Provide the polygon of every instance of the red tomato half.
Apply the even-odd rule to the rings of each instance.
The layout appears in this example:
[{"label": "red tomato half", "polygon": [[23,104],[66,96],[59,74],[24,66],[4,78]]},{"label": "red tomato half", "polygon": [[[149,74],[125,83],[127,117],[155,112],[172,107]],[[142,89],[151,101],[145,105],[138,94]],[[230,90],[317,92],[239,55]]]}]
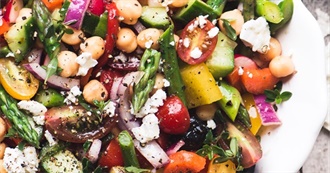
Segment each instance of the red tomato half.
[{"label": "red tomato half", "polygon": [[206,61],[213,51],[214,50],[218,40],[218,36],[210,37],[208,33],[211,29],[215,27],[209,20],[205,19],[206,22],[205,25],[200,26],[201,21],[197,18],[187,24],[183,30],[180,37],[181,41],[179,41],[177,51],[178,49],[178,54],[181,59],[187,63],[192,65],[200,63]]},{"label": "red tomato half", "polygon": [[108,68],[110,69],[103,69],[100,76],[100,81],[104,86],[107,90],[109,94],[111,91],[112,86],[115,79],[119,77],[122,77],[123,75],[123,74],[115,70]]},{"label": "red tomato half", "polygon": [[158,112],[156,114],[160,122],[160,129],[166,133],[171,134],[181,134],[185,133],[189,129],[190,123],[190,118],[188,110],[180,99],[179,97],[173,95],[169,97],[165,100],[164,105],[158,108]]},{"label": "red tomato half", "polygon": [[99,160],[99,165],[103,167],[106,167],[110,168],[116,166],[123,166],[124,164],[124,162],[122,154],[119,143],[118,142],[116,139],[112,139],[109,144],[105,151],[101,155],[100,159]]}]

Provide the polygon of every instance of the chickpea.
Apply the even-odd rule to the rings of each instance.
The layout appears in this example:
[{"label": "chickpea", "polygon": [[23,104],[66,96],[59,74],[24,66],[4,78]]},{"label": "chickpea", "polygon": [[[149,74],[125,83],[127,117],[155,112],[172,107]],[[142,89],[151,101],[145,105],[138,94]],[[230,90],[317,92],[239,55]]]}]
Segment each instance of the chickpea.
[{"label": "chickpea", "polygon": [[94,79],[94,80],[89,81],[84,87],[83,92],[83,96],[86,101],[92,105],[94,100],[101,101],[105,101],[108,97],[108,92],[101,82],[98,82],[100,81]]},{"label": "chickpea", "polygon": [[124,28],[120,29],[117,36],[116,47],[124,52],[130,53],[134,51],[137,47],[137,38],[135,34],[131,29],[127,28]]},{"label": "chickpea", "polygon": [[82,52],[88,52],[92,54],[92,58],[96,60],[99,59],[104,52],[105,50],[105,43],[103,39],[101,37],[97,36],[93,36],[88,38],[84,41],[84,42],[80,44],[81,53]]},{"label": "chickpea", "polygon": [[17,23],[26,19],[32,16],[32,9],[30,8],[22,8],[19,12],[18,17],[17,17],[15,22]]},{"label": "chickpea", "polygon": [[179,7],[183,7],[188,4],[189,0],[172,0],[172,4],[171,2],[170,7],[174,7],[175,8]]},{"label": "chickpea", "polygon": [[203,120],[204,121],[210,120],[213,119],[215,113],[217,109],[217,104],[215,103],[210,103],[212,104],[203,105],[196,108],[196,113],[199,119]]},{"label": "chickpea", "polygon": [[138,0],[120,0],[115,2],[117,3],[116,4],[120,18],[124,19],[121,21],[129,25],[134,25],[137,21],[140,16],[141,16],[142,12],[142,7]]},{"label": "chickpea", "polygon": [[6,147],[6,144],[4,143],[0,143],[0,159],[3,159]]},{"label": "chickpea", "polygon": [[7,132],[7,128],[6,123],[3,119],[3,118],[0,117],[0,141],[1,143],[4,139]]},{"label": "chickpea", "polygon": [[276,77],[280,78],[281,77],[285,77],[295,72],[295,69],[294,64],[291,58],[292,57],[284,56],[277,56],[271,60],[269,64],[269,68],[271,73]]},{"label": "chickpea", "polygon": [[146,48],[159,49],[159,45],[158,40],[160,37],[162,33],[162,31],[158,29],[154,28],[149,28],[140,32],[137,37],[137,43],[140,47],[144,49]]},{"label": "chickpea", "polygon": [[59,66],[62,70],[60,74],[60,76],[64,77],[68,77],[75,76],[77,73],[79,68],[79,64],[76,61],[77,56],[74,52],[70,51],[61,51],[58,56],[58,68]]},{"label": "chickpea", "polygon": [[275,38],[271,37],[269,46],[269,50],[264,54],[259,53],[259,58],[264,61],[270,61],[275,57],[281,55],[282,51],[282,48],[280,42]]},{"label": "chickpea", "polygon": [[0,159],[0,173],[7,173],[6,169],[4,167],[4,163],[3,159]]},{"label": "chickpea", "polygon": [[74,28],[67,26],[67,29],[70,29],[74,32],[69,34],[67,33],[66,33],[62,36],[61,40],[69,45],[76,45],[81,43],[83,38],[84,38],[84,33],[80,30],[78,30]]},{"label": "chickpea", "polygon": [[221,31],[225,33],[226,31],[224,27],[223,26],[223,20],[221,19],[225,19],[228,20],[233,29],[235,29],[236,33],[236,35],[239,35],[241,31],[242,27],[242,26],[244,23],[244,19],[242,14],[240,10],[236,9],[233,10],[225,12],[220,16],[219,21],[219,26]]}]

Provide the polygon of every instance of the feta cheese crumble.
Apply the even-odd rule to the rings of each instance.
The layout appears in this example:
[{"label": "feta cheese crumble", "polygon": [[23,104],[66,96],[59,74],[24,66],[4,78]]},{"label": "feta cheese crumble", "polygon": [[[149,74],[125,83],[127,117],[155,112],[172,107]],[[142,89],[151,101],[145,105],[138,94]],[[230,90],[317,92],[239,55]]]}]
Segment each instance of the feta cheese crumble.
[{"label": "feta cheese crumble", "polygon": [[43,116],[47,110],[47,108],[42,104],[36,101],[32,100],[23,100],[19,102],[18,101],[17,105],[19,109],[22,109],[27,111],[31,113],[32,115],[37,116]]},{"label": "feta cheese crumble", "polygon": [[104,113],[110,117],[114,117],[115,115],[116,104],[114,102],[110,101],[109,100],[109,104],[108,102],[105,107],[103,109]]},{"label": "feta cheese crumble", "polygon": [[64,100],[64,102],[68,105],[72,103],[74,103],[78,102],[78,99],[76,97],[80,96],[83,93],[79,90],[81,89],[77,86],[73,86],[75,87],[72,87],[68,93],[68,95]]},{"label": "feta cheese crumble", "polygon": [[92,54],[88,52],[83,52],[83,53],[79,55],[76,59],[76,62],[80,65],[78,71],[77,76],[85,76],[90,68],[95,67],[97,65],[98,61],[92,58]]},{"label": "feta cheese crumble", "polygon": [[190,56],[194,59],[197,59],[201,57],[202,53],[202,51],[197,47],[196,47],[190,52]]},{"label": "feta cheese crumble", "polygon": [[155,114],[148,114],[148,115],[144,117],[142,121],[142,125],[139,127],[132,128],[132,132],[136,139],[142,143],[146,143],[154,139],[157,139],[159,136],[160,131],[159,127],[159,123],[158,119]]},{"label": "feta cheese crumble", "polygon": [[214,27],[210,29],[207,33],[209,38],[212,38],[218,35],[219,31],[219,28],[218,27]]},{"label": "feta cheese crumble", "polygon": [[190,39],[189,38],[185,38],[184,37],[183,42],[184,47],[188,48],[190,45]]},{"label": "feta cheese crumble", "polygon": [[38,156],[35,148],[30,146],[26,146],[28,147],[24,147],[23,151],[19,150],[17,147],[15,148],[6,147],[4,154],[3,163],[3,165],[5,169],[8,173],[34,173],[38,171],[39,162],[38,160]]},{"label": "feta cheese crumble", "polygon": [[244,23],[240,34],[240,38],[246,46],[251,47],[254,52],[257,51],[261,53],[265,53],[269,50],[270,38],[271,38],[270,33],[269,25],[264,17],[260,17],[255,20],[250,20]]},{"label": "feta cheese crumble", "polygon": [[[148,99],[144,105],[140,110],[139,112],[134,115],[138,118],[142,118],[149,114],[154,114],[158,111],[158,107],[163,105],[166,98],[166,92],[161,89],[159,89],[151,96],[153,97],[149,98]],[[131,110],[132,115],[134,111],[133,109],[132,109]]]},{"label": "feta cheese crumble", "polygon": [[51,133],[47,130],[46,129],[44,135],[49,144],[49,146],[53,146],[53,145],[57,144],[57,142],[56,138],[53,137]]},{"label": "feta cheese crumble", "polygon": [[213,130],[214,129],[216,128],[216,124],[213,119],[211,119],[207,121],[207,127]]}]

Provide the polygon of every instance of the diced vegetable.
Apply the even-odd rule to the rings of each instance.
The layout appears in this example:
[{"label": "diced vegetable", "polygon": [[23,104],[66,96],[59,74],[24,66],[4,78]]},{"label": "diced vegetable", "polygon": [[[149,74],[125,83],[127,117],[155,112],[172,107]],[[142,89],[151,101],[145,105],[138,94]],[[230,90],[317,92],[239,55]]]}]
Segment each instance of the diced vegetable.
[{"label": "diced vegetable", "polygon": [[229,85],[223,81],[220,81],[219,84],[219,88],[221,92],[223,97],[218,101],[218,103],[222,109],[232,121],[235,121],[238,111],[240,105],[242,100],[241,96],[238,90],[235,88]]},{"label": "diced vegetable", "polygon": [[280,125],[281,123],[280,119],[277,116],[272,104],[268,102],[266,102],[266,96],[263,94],[259,94],[261,95],[255,95],[254,98],[255,103],[262,122],[262,125],[266,126],[273,125]]},{"label": "diced vegetable", "polygon": [[205,167],[206,163],[206,159],[201,156],[200,156],[193,152],[182,150],[179,151],[169,156],[170,160],[170,162],[166,165],[164,169],[164,173],[187,172],[199,172]]},{"label": "diced vegetable", "polygon": [[64,23],[66,23],[72,27],[79,30],[80,29],[84,18],[85,13],[88,7],[90,0],[72,0],[69,7],[65,18]]},{"label": "diced vegetable", "polygon": [[169,15],[168,17],[167,11],[165,7],[156,7],[144,6],[142,9],[142,14],[140,20],[146,27],[156,28],[163,29],[167,29],[170,24]]},{"label": "diced vegetable", "polygon": [[65,172],[69,171],[71,173],[82,173],[82,163],[68,150],[63,150],[65,151],[61,151],[56,154],[48,159],[45,160],[41,163],[43,168],[45,169],[45,171],[50,173],[53,172]]},{"label": "diced vegetable", "polygon": [[278,5],[271,1],[267,0],[257,0],[256,3],[256,13],[260,16],[261,16],[265,17],[266,20],[272,23],[274,23],[276,24],[282,21],[283,19],[283,14],[281,10]]},{"label": "diced vegetable", "polygon": [[204,63],[199,63],[201,64],[193,65],[189,65],[180,69],[180,72],[183,79],[183,82],[185,86],[185,93],[187,100],[187,107],[190,108],[198,107],[199,106],[212,103],[221,99],[222,97],[221,91],[219,89],[212,75],[207,67]]},{"label": "diced vegetable", "polygon": [[254,100],[254,96],[253,95],[249,93],[246,93],[242,95],[243,102],[245,107],[249,113],[250,118],[251,122],[251,126],[250,131],[255,135],[256,135],[262,125],[261,123],[260,114],[259,114]]},{"label": "diced vegetable", "polygon": [[214,158],[210,163],[208,167],[207,173],[220,173],[217,171],[221,171],[221,173],[236,173],[236,167],[234,163],[230,160],[227,161],[222,163],[214,163]]},{"label": "diced vegetable", "polygon": [[294,5],[293,0],[282,0],[278,5],[281,10],[283,14],[283,20],[279,23],[276,24],[272,23],[269,24],[270,28],[272,34],[273,34],[277,33],[275,32],[286,25],[285,24],[291,20],[293,13],[294,9]]}]

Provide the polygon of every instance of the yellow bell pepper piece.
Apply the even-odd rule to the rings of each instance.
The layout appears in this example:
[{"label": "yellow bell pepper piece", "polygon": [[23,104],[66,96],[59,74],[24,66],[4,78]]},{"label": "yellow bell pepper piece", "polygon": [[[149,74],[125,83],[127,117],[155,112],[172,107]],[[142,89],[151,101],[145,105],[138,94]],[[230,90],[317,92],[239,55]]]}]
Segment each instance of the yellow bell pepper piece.
[{"label": "yellow bell pepper piece", "polygon": [[187,106],[188,108],[192,108],[197,107],[203,105],[210,104],[221,99],[222,95],[220,90],[208,68],[204,63],[199,63],[201,64],[193,65],[189,65],[184,67],[180,69],[180,71],[185,87],[185,93],[187,101]]},{"label": "yellow bell pepper piece", "polygon": [[213,162],[216,157],[210,162],[210,163],[208,167],[208,169],[207,173],[236,173],[236,167],[234,163],[230,160],[227,161],[222,163],[213,163]]},{"label": "yellow bell pepper piece", "polygon": [[253,95],[249,93],[246,93],[242,95],[243,102],[246,108],[249,113],[251,122],[251,126],[250,131],[255,135],[256,135],[262,125],[261,122],[260,116],[257,109],[255,104]]}]

